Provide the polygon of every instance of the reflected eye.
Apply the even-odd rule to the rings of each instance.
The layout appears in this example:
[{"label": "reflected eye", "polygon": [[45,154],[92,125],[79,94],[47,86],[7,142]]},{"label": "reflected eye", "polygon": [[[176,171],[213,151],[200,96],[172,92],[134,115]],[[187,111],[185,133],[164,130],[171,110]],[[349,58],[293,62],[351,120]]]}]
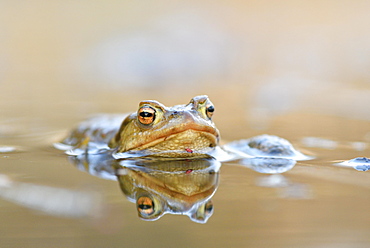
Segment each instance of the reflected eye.
[{"label": "reflected eye", "polygon": [[151,198],[144,196],[140,197],[139,197],[137,201],[137,208],[140,213],[145,216],[149,216],[153,214],[154,212],[154,203]]},{"label": "reflected eye", "polygon": [[210,105],[206,107],[206,113],[208,118],[211,118],[212,117],[215,110],[214,106],[212,105]]},{"label": "reflected eye", "polygon": [[145,125],[147,125],[151,124],[155,120],[155,116],[156,112],[153,108],[149,107],[143,107],[139,109],[138,114],[138,118],[139,122]]},{"label": "reflected eye", "polygon": [[206,203],[204,207],[205,213],[207,215],[208,215],[212,214],[213,210],[213,205],[212,201],[210,201]]}]

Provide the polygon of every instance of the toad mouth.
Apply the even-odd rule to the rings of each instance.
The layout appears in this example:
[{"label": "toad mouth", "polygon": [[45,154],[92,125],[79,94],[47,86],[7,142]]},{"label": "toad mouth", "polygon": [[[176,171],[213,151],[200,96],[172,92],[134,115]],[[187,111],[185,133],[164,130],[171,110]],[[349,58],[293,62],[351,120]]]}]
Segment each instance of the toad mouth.
[{"label": "toad mouth", "polygon": [[[196,139],[198,137],[202,137],[203,140],[207,140],[208,145],[207,147],[214,147],[217,145],[219,137],[218,131],[216,129],[206,126],[205,127],[192,125],[189,127],[184,127],[179,130],[173,130],[166,132],[162,135],[158,137],[154,137],[151,141],[147,142],[139,143],[135,146],[128,150],[144,150],[157,145],[163,142],[172,141],[179,145],[183,147],[187,145],[192,146],[197,142]],[[173,149],[168,149],[171,150]],[[174,149],[177,150],[179,149]]]}]

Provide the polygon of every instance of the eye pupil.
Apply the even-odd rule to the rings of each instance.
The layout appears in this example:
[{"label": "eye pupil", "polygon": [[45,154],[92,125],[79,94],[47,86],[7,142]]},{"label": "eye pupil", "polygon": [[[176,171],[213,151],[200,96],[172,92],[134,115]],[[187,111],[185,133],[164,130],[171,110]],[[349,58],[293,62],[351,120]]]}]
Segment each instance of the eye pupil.
[{"label": "eye pupil", "polygon": [[214,106],[209,106],[207,110],[209,112],[213,113],[215,109],[214,110]]},{"label": "eye pupil", "polygon": [[140,116],[144,118],[151,117],[153,116],[153,113],[148,112],[144,112],[144,111],[140,113]]},{"label": "eye pupil", "polygon": [[151,209],[152,207],[152,205],[146,204],[139,204],[138,207],[139,208],[143,210]]}]

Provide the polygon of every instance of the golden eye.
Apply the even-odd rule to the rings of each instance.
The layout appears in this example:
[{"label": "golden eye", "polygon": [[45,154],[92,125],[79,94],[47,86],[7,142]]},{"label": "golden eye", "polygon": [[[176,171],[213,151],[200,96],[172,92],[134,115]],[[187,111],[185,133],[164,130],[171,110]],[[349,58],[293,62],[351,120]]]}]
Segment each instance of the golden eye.
[{"label": "golden eye", "polygon": [[206,107],[206,113],[207,117],[211,119],[211,117],[212,117],[215,110],[214,106],[212,105],[210,105]]},{"label": "golden eye", "polygon": [[155,118],[156,112],[153,108],[143,106],[145,107],[140,108],[138,112],[138,118],[139,122],[145,125],[148,125],[154,122]]},{"label": "golden eye", "polygon": [[137,208],[140,213],[144,216],[149,216],[153,214],[154,212],[154,203],[151,198],[150,198],[146,196],[142,196],[137,199]]}]

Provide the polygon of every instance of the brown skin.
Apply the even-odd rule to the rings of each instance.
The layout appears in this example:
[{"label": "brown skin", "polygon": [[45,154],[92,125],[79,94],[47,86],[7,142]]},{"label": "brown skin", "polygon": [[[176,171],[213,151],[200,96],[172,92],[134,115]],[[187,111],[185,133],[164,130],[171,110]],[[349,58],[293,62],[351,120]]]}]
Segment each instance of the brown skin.
[{"label": "brown skin", "polygon": [[160,103],[152,100],[140,102],[138,111],[128,116],[123,122],[116,136],[109,142],[109,147],[117,149],[116,152],[138,151],[142,151],[151,155],[157,154],[160,156],[172,155],[181,156],[195,156],[211,150],[218,145],[219,137],[219,132],[212,121],[212,117],[214,110],[214,106],[207,96],[196,96],[187,105],[178,105],[171,107],[166,107]]}]

